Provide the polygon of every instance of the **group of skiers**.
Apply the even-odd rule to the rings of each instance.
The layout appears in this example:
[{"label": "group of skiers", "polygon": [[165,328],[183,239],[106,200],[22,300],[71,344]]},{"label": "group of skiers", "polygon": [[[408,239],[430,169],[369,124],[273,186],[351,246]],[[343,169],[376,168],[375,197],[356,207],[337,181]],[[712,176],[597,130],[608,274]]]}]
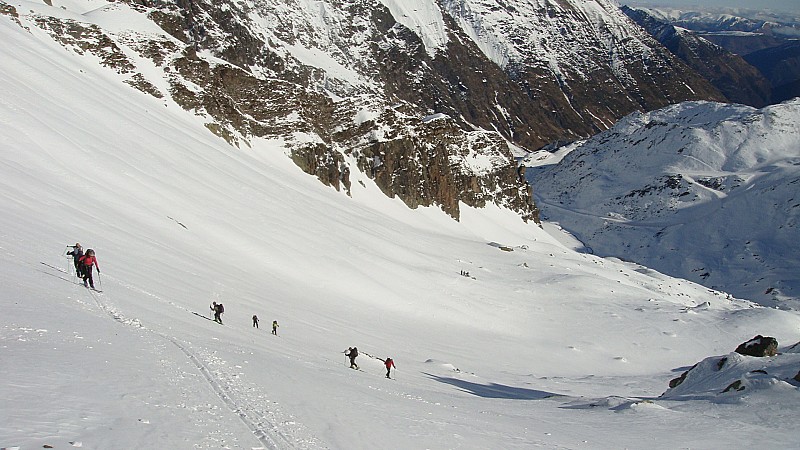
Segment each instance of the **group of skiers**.
[{"label": "group of skiers", "polygon": [[[214,321],[222,325],[222,315],[224,312],[224,305],[213,300],[210,309],[214,315]],[[253,315],[252,318],[253,323],[253,327],[258,329],[260,320],[257,315]],[[277,329],[279,325],[276,319],[272,323],[272,334],[277,336]]]},{"label": "group of skiers", "polygon": [[[272,333],[273,335],[277,335],[277,329],[279,326],[277,320],[274,320],[272,324]],[[257,316],[258,315],[253,315],[252,319],[253,321],[253,327],[258,328],[259,328],[259,320]]]},{"label": "group of skiers", "polygon": [[67,252],[67,255],[72,256],[76,272],[76,276],[82,279],[85,287],[95,289],[92,271],[93,265],[97,270],[98,275],[100,271],[95,255],[95,251],[92,249],[87,249],[85,253],[80,243],[77,243],[73,246],[68,246],[66,247],[73,249]]},{"label": "group of skiers", "polygon": [[[72,255],[77,277],[82,279],[85,287],[95,289],[92,273],[92,268],[94,265],[99,275],[100,271],[94,249],[88,249],[84,252],[80,243],[77,243],[73,246],[66,246],[72,249],[66,253],[71,257]],[[222,314],[225,312],[223,304],[213,301],[210,308],[214,315],[214,321],[222,325]],[[360,366],[354,361],[359,354],[356,347],[350,347],[343,352],[349,359],[351,368],[358,370]],[[392,358],[388,357],[385,360],[376,358],[383,362],[387,370],[386,374],[386,378],[390,378],[391,369],[396,367]],[[274,320],[272,324],[272,334],[277,336],[278,321]],[[253,327],[259,328],[259,320],[256,314],[252,316]]]},{"label": "group of skiers", "polygon": [[[356,357],[360,355],[356,346],[350,347],[343,352],[349,359],[350,363],[350,368],[357,370],[359,370],[359,366],[355,361]],[[387,370],[386,374],[386,378],[391,378],[390,375],[391,369],[396,367],[392,358],[388,357],[386,359],[374,358],[383,362]]]}]

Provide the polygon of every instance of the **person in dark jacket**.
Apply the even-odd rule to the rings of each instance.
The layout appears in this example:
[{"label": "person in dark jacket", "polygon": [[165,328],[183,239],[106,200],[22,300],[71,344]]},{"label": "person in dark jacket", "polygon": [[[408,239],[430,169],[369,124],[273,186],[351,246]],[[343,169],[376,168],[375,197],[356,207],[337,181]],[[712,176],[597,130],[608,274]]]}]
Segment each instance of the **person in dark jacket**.
[{"label": "person in dark jacket", "polygon": [[257,316],[258,315],[253,315],[252,319],[253,321],[253,327],[258,328],[259,328],[259,320]]},{"label": "person in dark jacket", "polygon": [[95,290],[92,273],[92,265],[97,269],[98,275],[100,272],[99,265],[98,265],[94,250],[92,249],[87,249],[86,253],[81,257],[79,258],[80,266],[83,281],[85,287],[90,287]]},{"label": "person in dark jacket", "polygon": [[277,329],[279,326],[277,320],[274,320],[272,324],[272,334],[277,336]]},{"label": "person in dark jacket", "polygon": [[355,359],[358,355],[358,351],[356,347],[350,347],[344,352],[347,357],[349,358],[350,362],[350,368],[357,369],[359,368],[355,361]]},{"label": "person in dark jacket", "polygon": [[80,268],[80,259],[84,254],[83,249],[80,243],[77,243],[73,246],[71,246],[72,250],[66,253],[73,257],[73,262],[76,272],[76,276],[81,279],[82,275]]},{"label": "person in dark jacket", "polygon": [[224,312],[224,307],[222,303],[218,303],[214,302],[213,304],[214,316],[214,321],[222,325],[222,321],[221,316]]},{"label": "person in dark jacket", "polygon": [[396,367],[392,359],[393,358],[387,357],[385,361],[384,359],[383,361],[387,370],[386,377],[387,378],[391,378],[390,375],[391,368],[395,368],[396,370]]}]

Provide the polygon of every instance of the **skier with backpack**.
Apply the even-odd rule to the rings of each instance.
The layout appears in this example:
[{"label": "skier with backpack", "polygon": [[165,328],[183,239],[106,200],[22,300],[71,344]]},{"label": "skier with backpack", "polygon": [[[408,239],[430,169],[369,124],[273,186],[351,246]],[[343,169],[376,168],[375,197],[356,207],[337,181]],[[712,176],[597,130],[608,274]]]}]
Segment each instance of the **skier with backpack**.
[{"label": "skier with backpack", "polygon": [[386,368],[387,369],[386,378],[391,378],[390,375],[391,368],[395,368],[396,370],[396,367],[392,359],[393,358],[387,357],[386,360],[381,360],[383,361]]},{"label": "skier with backpack", "polygon": [[258,315],[253,315],[252,319],[253,321],[253,327],[258,328],[259,328],[259,320],[257,316]]},{"label": "skier with backpack", "polygon": [[95,289],[92,273],[92,265],[97,269],[98,275],[100,272],[99,266],[95,255],[95,251],[92,249],[87,249],[86,253],[79,258],[80,266],[80,271],[85,287]]},{"label": "skier with backpack", "polygon": [[73,249],[65,254],[73,257],[73,262],[76,272],[76,276],[81,279],[82,275],[80,269],[80,259],[84,254],[83,249],[79,242],[72,246],[67,246]]},{"label": "skier with backpack", "polygon": [[358,370],[359,368],[355,361],[355,359],[358,355],[358,351],[356,347],[351,347],[346,350],[345,350],[344,354],[349,358],[350,362],[350,368],[352,368]]},{"label": "skier with backpack", "polygon": [[217,303],[214,301],[210,307],[210,308],[214,313],[214,321],[220,324],[222,324],[221,316],[224,312],[224,308],[222,304],[223,303]]}]

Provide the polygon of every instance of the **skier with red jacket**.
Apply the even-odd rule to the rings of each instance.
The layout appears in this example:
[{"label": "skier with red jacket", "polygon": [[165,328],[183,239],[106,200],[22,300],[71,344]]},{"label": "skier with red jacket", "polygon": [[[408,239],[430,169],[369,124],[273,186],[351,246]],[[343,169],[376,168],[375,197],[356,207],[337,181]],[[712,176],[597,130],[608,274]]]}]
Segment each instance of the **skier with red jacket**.
[{"label": "skier with red jacket", "polygon": [[391,378],[390,375],[391,368],[395,368],[396,370],[396,367],[392,359],[393,358],[388,357],[383,361],[387,370],[386,377],[387,378]]},{"label": "skier with red jacket", "polygon": [[100,271],[95,254],[94,249],[88,249],[85,254],[81,257],[79,259],[84,286],[87,287],[95,288],[92,275],[92,266],[96,267],[99,275]]}]

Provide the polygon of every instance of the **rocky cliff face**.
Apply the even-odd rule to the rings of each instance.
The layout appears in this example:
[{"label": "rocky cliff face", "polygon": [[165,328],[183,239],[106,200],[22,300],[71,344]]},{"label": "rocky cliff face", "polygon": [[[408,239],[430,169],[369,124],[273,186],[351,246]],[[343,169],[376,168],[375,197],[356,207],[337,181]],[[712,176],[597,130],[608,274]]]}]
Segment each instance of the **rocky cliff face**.
[{"label": "rocky cliff face", "polygon": [[[90,53],[122,77],[122,81],[147,94],[172,101],[205,119],[208,129],[239,148],[258,138],[277,138],[287,142],[287,153],[302,169],[335,188],[349,193],[351,171],[365,171],[387,195],[400,197],[408,206],[437,205],[457,219],[460,203],[478,207],[490,202],[516,210],[526,219],[538,217],[527,185],[519,176],[509,142],[522,148],[537,148],[553,140],[586,136],[606,128],[628,112],[690,99],[721,99],[720,93],[631,23],[610,1],[543,0],[536,3],[462,0],[326,0],[248,0],[229,2],[198,0],[124,0],[98,5],[96,0],[59,5],[56,0],[51,9],[21,14],[8,2],[0,11],[23,26],[46,30],[55,40],[76,53]],[[131,24],[104,28],[106,22]]]},{"label": "rocky cliff face", "polygon": [[771,84],[759,71],[740,56],[734,54],[687,30],[678,28],[671,24],[657,19],[645,11],[623,7],[624,13],[646,30],[670,51],[701,75],[705,77],[731,101],[757,107],[763,107],[770,103],[771,95]]}]

